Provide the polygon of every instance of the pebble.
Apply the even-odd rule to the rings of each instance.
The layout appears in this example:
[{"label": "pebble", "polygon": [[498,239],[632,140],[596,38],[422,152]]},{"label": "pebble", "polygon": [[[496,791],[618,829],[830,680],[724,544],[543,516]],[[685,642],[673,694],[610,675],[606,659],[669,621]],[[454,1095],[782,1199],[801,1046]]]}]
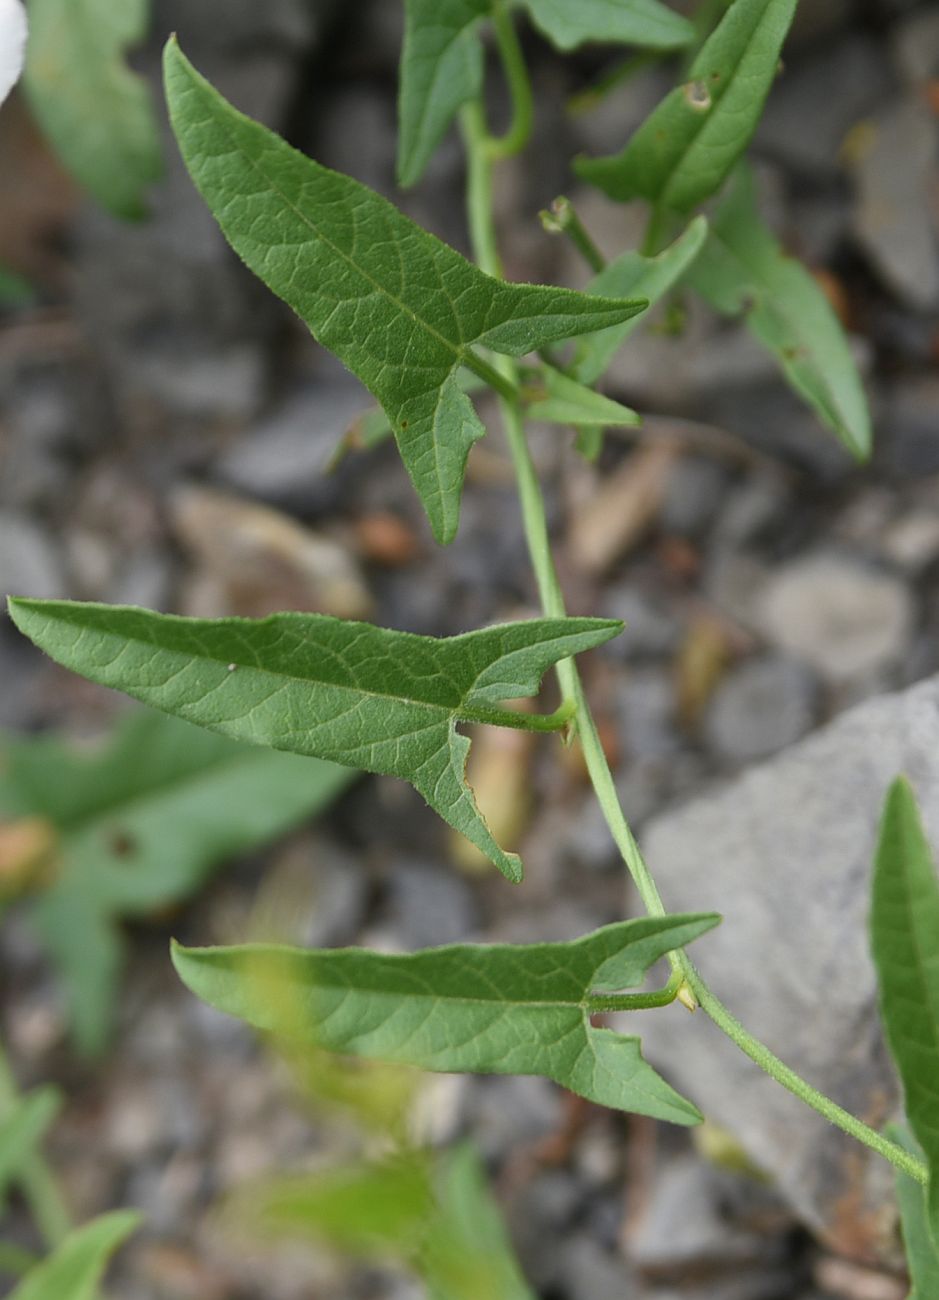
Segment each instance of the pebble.
[{"label": "pebble", "polygon": [[606,589],[603,612],[604,616],[620,619],[625,625],[624,633],[611,644],[610,652],[621,655],[629,661],[645,658],[669,658],[677,649],[681,634],[681,623],[664,599],[631,583],[621,583]]},{"label": "pebble", "polygon": [[939,473],[939,439],[936,435],[936,412],[939,407],[939,376],[927,372],[919,375],[906,377],[886,390],[886,398],[880,424],[882,432],[877,451],[892,472],[913,480]]},{"label": "pebble", "polygon": [[848,131],[884,101],[895,85],[880,41],[858,33],[832,43],[824,43],[788,65],[770,95],[755,137],[757,148],[793,168],[829,181]]},{"label": "pebble", "polygon": [[779,648],[804,661],[832,683],[839,684],[865,678],[894,663],[903,653],[913,628],[914,608],[911,592],[902,581],[888,573],[875,571],[837,553],[811,553],[786,565],[771,575],[761,598],[759,611],[761,630]]},{"label": "pebble", "polygon": [[883,281],[905,303],[917,310],[932,310],[939,306],[939,226],[933,205],[939,147],[939,130],[934,113],[916,98],[895,103],[865,123],[863,137],[853,155],[858,196],[854,222],[855,235]]},{"label": "pebble", "polygon": [[817,714],[818,684],[810,671],[801,663],[783,656],[772,655],[747,661],[730,671],[724,678],[713,695],[704,720],[704,731],[707,742],[718,755],[732,762],[746,762],[765,757],[790,744],[812,729]]},{"label": "pebble", "polygon": [[59,553],[50,537],[30,516],[15,510],[0,510],[0,596],[17,595],[38,598],[57,598],[66,595],[66,585]]},{"label": "pebble", "polygon": [[567,1300],[623,1300],[627,1297],[640,1295],[639,1285],[634,1272],[621,1256],[612,1254],[596,1241],[590,1233],[580,1232],[569,1238],[565,1245],[560,1273]]},{"label": "pebble", "polygon": [[[876,1005],[876,980],[868,949],[870,871],[885,790],[899,771],[908,773],[917,791],[929,840],[939,843],[939,677],[903,692],[882,696],[842,713],[835,721],[731,781],[652,821],[644,828],[643,849],[669,911],[711,909],[724,915],[723,924],[693,945],[693,958],[719,997],[791,1067],[853,1113],[889,1116],[896,1103],[895,1076],[884,1047]],[[883,1162],[856,1158],[854,1146],[753,1066],[706,1018],[669,1007],[642,1022],[645,1054],[717,1124],[731,1132],[757,1166],[765,1170],[803,1223],[850,1256],[895,1259],[893,1175]],[[842,1208],[849,1202],[858,1208],[846,1219]]]},{"label": "pebble", "polygon": [[658,1174],[643,1213],[627,1234],[627,1255],[647,1277],[668,1280],[685,1272],[718,1270],[732,1277],[742,1268],[772,1258],[772,1244],[765,1236],[743,1228],[728,1218],[724,1208],[732,1178],[692,1155],[671,1160]]},{"label": "pebble", "polygon": [[686,455],[676,462],[670,472],[659,521],[663,530],[689,537],[698,537],[711,525],[722,508],[729,479],[727,468],[713,459],[690,455]]},{"label": "pebble", "polygon": [[675,700],[673,679],[669,671],[658,667],[638,667],[630,670],[624,681],[618,684],[617,699],[620,727],[625,751],[635,760],[659,759],[673,753],[679,746],[678,736],[674,723]]},{"label": "pebble", "polygon": [[303,515],[322,511],[335,503],[344,476],[330,473],[329,464],[347,428],[371,406],[370,396],[355,382],[327,379],[308,383],[293,394],[275,410],[247,428],[216,461],[212,470],[215,476],[233,488],[278,506],[298,509]]},{"label": "pebble", "polygon": [[389,921],[397,937],[406,951],[468,940],[479,927],[480,915],[476,897],[470,885],[452,871],[442,866],[412,862],[396,861],[391,868],[387,894]]}]

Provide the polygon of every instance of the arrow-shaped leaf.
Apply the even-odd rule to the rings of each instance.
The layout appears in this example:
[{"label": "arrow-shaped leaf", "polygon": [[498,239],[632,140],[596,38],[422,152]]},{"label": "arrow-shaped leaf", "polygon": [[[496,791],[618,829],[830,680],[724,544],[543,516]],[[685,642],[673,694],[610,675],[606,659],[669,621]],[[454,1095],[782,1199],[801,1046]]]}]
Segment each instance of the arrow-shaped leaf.
[{"label": "arrow-shaped leaf", "polygon": [[[651,306],[672,288],[700,254],[707,235],[708,225],[704,216],[698,216],[679,237],[659,254],[650,258],[630,250],[614,260],[591,281],[587,292],[603,295],[626,293],[647,299]],[[638,319],[600,331],[578,340],[575,352],[574,371],[583,383],[592,384],[603,374],[614,355],[642,320]]]},{"label": "arrow-shaped leaf", "polygon": [[484,367],[474,345],[517,357],[549,343],[624,321],[644,308],[644,303],[606,300],[559,288],[509,284],[488,276],[366,187],[303,156],[275,134],[237,112],[190,65],[173,41],[165,55],[167,93],[172,122],[187,167],[230,243],[250,268],[306,322],[315,336],[364,382],[388,414],[401,455],[440,541],[451,541],[458,526],[459,502],[468,451],[485,430],[469,398],[456,381],[459,366]]},{"label": "arrow-shaped leaf", "polygon": [[120,920],[146,915],[182,899],[199,887],[220,861],[253,848],[325,807],[355,776],[348,768],[246,746],[157,713],[136,710],[102,750],[78,752],[54,737],[11,740],[3,754],[6,771],[0,787],[0,818],[42,814],[58,831],[56,872],[31,902],[31,917],[57,965],[71,1006],[73,1031],[80,1050],[90,1055],[104,1047],[123,958],[123,942],[118,926]]},{"label": "arrow-shaped leaf", "polygon": [[70,1234],[51,1256],[35,1267],[12,1293],[9,1300],[97,1300],[98,1285],[111,1255],[138,1226],[141,1217],[137,1213],[124,1211],[104,1215]]},{"label": "arrow-shaped leaf", "polygon": [[542,1075],[599,1104],[687,1124],[701,1119],[695,1107],[678,1095],[643,1061],[639,1039],[592,1026],[590,1016],[611,1006],[609,997],[591,997],[591,989],[633,986],[655,960],[718,924],[715,914],[640,919],[612,925],[574,942],[519,946],[460,945],[389,956],[359,949],[308,951],[251,944],[240,948],[174,949],[173,960],[182,979],[203,1000],[262,1029],[288,1034],[336,1051],[445,1071]]},{"label": "arrow-shaped leaf", "polygon": [[[493,12],[493,0],[406,0],[406,22],[400,69],[398,178],[400,185],[411,186],[420,179],[432,155],[460,107],[479,93],[483,82],[483,53],[478,31],[481,21]],[[668,50],[688,45],[694,37],[693,25],[656,0],[523,0],[533,22],[559,49],[569,50],[590,41],[631,44],[646,48]]]},{"label": "arrow-shaped leaf", "polygon": [[620,632],[620,622],[600,619],[547,619],[504,625],[446,639],[412,635],[322,615],[287,613],[261,620],[177,618],[134,608],[73,602],[16,600],[9,607],[19,628],[60,663],[104,685],[114,686],[155,707],[233,737],[409,780],[440,815],[477,845],[511,880],[521,879],[519,859],[499,849],[480,814],[464,775],[470,741],[456,730],[459,720],[538,728],[531,716],[496,707],[500,701],[534,694],[546,669],[560,660],[603,643]]},{"label": "arrow-shaped leaf", "polygon": [[149,0],[29,0],[30,35],[27,50],[25,85],[34,114],[67,170],[105,207],[118,216],[134,219],[145,215],[144,191],[162,172],[159,135],[149,88],[124,62],[124,49],[139,43],[147,31]]},{"label": "arrow-shaped leaf", "polygon": [[750,330],[777,359],[789,383],[807,401],[854,455],[865,459],[871,450],[871,421],[860,377],[845,334],[821,287],[797,260],[787,257],[758,214],[750,170],[741,166],[712,220],[711,233],[690,271],[688,283],[717,310],[729,315],[743,315]]},{"label": "arrow-shaped leaf", "polygon": [[906,1113],[912,1133],[921,1147],[930,1173],[925,1203],[927,1222],[934,1246],[939,1248],[939,882],[911,787],[902,777],[892,784],[884,807],[873,877],[871,921],[872,951],[879,978],[881,1011],[887,1039],[903,1085]]},{"label": "arrow-shaped leaf", "polygon": [[642,196],[661,208],[685,213],[717,190],[746,147],[757,125],[776,72],[781,48],[795,12],[796,0],[736,0],[695,58],[685,84],[674,89],[644,121],[621,153],[607,158],[579,160],[577,173],[620,201]]}]

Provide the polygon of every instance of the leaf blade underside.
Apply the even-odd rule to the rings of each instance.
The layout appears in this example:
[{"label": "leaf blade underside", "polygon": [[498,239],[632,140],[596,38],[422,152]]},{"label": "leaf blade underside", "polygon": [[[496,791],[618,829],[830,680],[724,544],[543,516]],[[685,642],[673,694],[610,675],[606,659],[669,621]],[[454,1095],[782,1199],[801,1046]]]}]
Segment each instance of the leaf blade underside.
[{"label": "leaf blade underside", "polygon": [[410,781],[433,809],[480,848],[509,879],[520,880],[519,859],[496,845],[464,777],[470,741],[456,729],[460,719],[478,720],[502,701],[535,694],[544,671],[560,660],[603,643],[622,630],[619,621],[596,619],[543,619],[494,627],[452,638],[423,637],[315,614],[280,613],[265,619],[188,619],[132,608],[78,602],[10,600],[11,615],[21,631],[64,666],[167,712],[235,738]]},{"label": "leaf blade underside", "polygon": [[312,951],[256,945],[224,949],[173,949],[174,965],[186,985],[205,1001],[258,1027],[336,1051],[448,1072],[539,1074],[597,1103],[686,1124],[699,1121],[698,1110],[672,1090],[643,1060],[639,1039],[592,1026],[589,996],[595,978],[616,973],[620,986],[642,974],[654,960],[712,928],[720,918],[709,914],[632,920],[613,925],[570,943],[523,945],[458,945],[403,955],[387,955],[356,949]]},{"label": "leaf blade underside", "polygon": [[854,456],[863,460],[870,454],[872,441],[871,420],[861,380],[842,326],[819,284],[802,264],[785,253],[762,220],[756,202],[752,173],[742,165],[713,217],[708,241],[689,271],[688,284],[723,315],[743,315],[748,328],[776,358],[789,384],[808,402]]},{"label": "leaf blade underside", "polygon": [[189,172],[233,248],[252,271],[305,321],[312,333],[362,381],[388,414],[400,453],[439,541],[448,543],[456,533],[465,464],[471,446],[485,431],[472,403],[455,378],[461,365],[479,363],[472,349],[476,346],[515,356],[631,317],[644,308],[644,303],[600,300],[568,289],[508,283],[491,278],[358,181],[322,167],[228,104],[193,67],[172,40],[165,52],[166,89],[172,125]]},{"label": "leaf blade underside", "polygon": [[67,170],[105,207],[116,216],[133,219],[145,216],[144,190],[163,172],[158,124],[148,86],[124,61],[124,49],[142,42],[147,29],[149,4],[144,0],[29,0],[30,34],[24,83],[33,113]]}]

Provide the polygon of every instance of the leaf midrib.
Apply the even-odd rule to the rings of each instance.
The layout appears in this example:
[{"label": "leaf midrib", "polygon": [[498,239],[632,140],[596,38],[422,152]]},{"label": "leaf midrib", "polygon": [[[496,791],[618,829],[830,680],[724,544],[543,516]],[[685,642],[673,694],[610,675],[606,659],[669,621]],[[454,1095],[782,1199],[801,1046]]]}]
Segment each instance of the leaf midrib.
[{"label": "leaf midrib", "polygon": [[[188,655],[189,660],[216,665],[225,665],[227,677],[222,679],[212,690],[216,690],[228,680],[235,681],[238,671],[268,676],[303,686],[316,686],[359,696],[402,703],[408,706],[441,713],[445,718],[460,719],[460,710],[468,707],[468,697],[473,688],[469,689],[454,706],[440,704],[408,696],[379,691],[370,688],[323,681],[314,677],[302,677],[292,673],[268,667],[235,663],[235,671],[230,671],[228,665],[233,661],[228,657],[219,657],[205,652]],[[121,638],[119,633],[108,631],[104,634],[122,639],[122,650],[130,644],[151,649],[154,654],[172,654],[187,657],[187,652],[178,650],[168,650],[157,643],[126,637]],[[91,629],[83,626],[82,633]]]},{"label": "leaf midrib", "polygon": [[[318,240],[365,280],[381,296],[387,300],[429,335],[454,354],[454,364],[465,364],[464,358],[470,357],[477,359],[471,348],[456,344],[408,306],[354,260],[338,245],[321,233],[314,221],[290,199],[259,163],[249,156],[236,140],[232,151],[243,157],[249,166],[259,175],[282,202],[312,233],[313,239]],[[223,118],[216,117],[228,139],[234,142],[233,129],[226,119],[236,111],[226,104]],[[329,169],[301,154],[297,155],[307,162],[329,174]],[[202,97],[206,98],[203,88],[198,81],[192,81]],[[501,287],[496,280],[496,288]]]},{"label": "leaf midrib", "polygon": [[[662,187],[660,201],[664,202],[676,174],[698,142],[702,133],[714,119],[720,106],[730,93],[741,73],[742,66],[762,28],[766,17],[766,10],[763,14],[745,44],[742,51],[733,68],[721,94],[714,106],[714,112],[702,115],[700,123],[692,138],[669,173],[666,183]],[[691,69],[691,81],[705,79],[706,73],[699,78]],[[678,95],[683,93],[683,87],[679,87],[672,93]]]}]

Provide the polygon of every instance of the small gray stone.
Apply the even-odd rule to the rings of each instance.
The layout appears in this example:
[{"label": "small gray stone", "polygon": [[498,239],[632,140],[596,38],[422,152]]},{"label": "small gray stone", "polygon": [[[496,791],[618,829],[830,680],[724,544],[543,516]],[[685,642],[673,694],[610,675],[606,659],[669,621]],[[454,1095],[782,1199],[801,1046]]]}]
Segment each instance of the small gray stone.
[{"label": "small gray stone", "polygon": [[674,752],[680,743],[674,723],[675,705],[674,683],[670,672],[659,668],[643,667],[631,670],[619,687],[617,700],[623,743],[630,756],[635,759],[646,760],[661,758]]},{"label": "small gray stone", "polygon": [[926,373],[915,377],[904,378],[888,390],[881,426],[883,430],[883,454],[891,470],[906,477],[916,479],[939,472],[939,436],[937,432],[936,412],[939,408],[939,377]]},{"label": "small gray stone", "polygon": [[65,582],[60,557],[54,544],[46,533],[27,515],[14,510],[0,511],[0,596],[17,595],[39,598],[56,598],[65,594]]},{"label": "small gray stone", "polygon": [[910,591],[903,582],[889,574],[880,573],[839,555],[820,552],[808,555],[781,568],[769,580],[760,601],[759,619],[762,631],[776,645],[809,664],[830,681],[837,684],[861,680],[896,662],[906,647],[913,624],[914,609]]},{"label": "small gray stone", "polygon": [[633,1271],[621,1256],[611,1254],[588,1233],[580,1232],[565,1242],[560,1269],[560,1274],[568,1300],[622,1300],[639,1294],[637,1280]]},{"label": "small gray stone", "polygon": [[708,707],[704,725],[705,736],[709,744],[720,756],[733,762],[744,762],[767,756],[792,743],[811,730],[815,720],[818,700],[817,682],[804,665],[783,656],[769,656],[746,662],[735,668],[721,682]]},{"label": "small gray stone", "polygon": [[372,405],[367,393],[357,383],[329,380],[308,384],[288,398],[277,410],[245,431],[216,462],[215,475],[232,487],[274,504],[301,507],[305,513],[326,507],[336,495],[337,479],[326,472],[346,429]]},{"label": "small gray stone", "polygon": [[939,75],[939,11],[930,5],[913,13],[896,24],[891,37],[895,65],[912,90],[917,90],[926,82]]},{"label": "small gray stone", "polygon": [[666,492],[660,515],[660,525],[664,530],[692,537],[699,536],[710,525],[721,508],[728,482],[728,473],[725,467],[715,460],[696,456],[683,456],[674,465],[669,474]]},{"label": "small gray stone", "polygon": [[453,872],[443,867],[412,862],[396,861],[392,868],[388,888],[388,901],[391,925],[401,945],[408,950],[457,942],[468,939],[478,927],[480,918],[477,900],[469,884]]},{"label": "small gray stone", "polygon": [[879,42],[867,36],[855,35],[832,44],[826,43],[789,66],[773,88],[756,134],[757,145],[792,166],[828,178],[837,161],[844,138],[854,125],[882,103],[893,89],[893,78]]},{"label": "small gray stone", "polygon": [[368,900],[368,883],[358,857],[344,851],[337,845],[320,837],[312,848],[312,892],[310,916],[303,926],[301,942],[310,948],[348,945],[354,942],[365,920]]},{"label": "small gray stone", "polygon": [[764,1236],[742,1228],[728,1219],[722,1206],[727,1197],[728,1176],[693,1155],[671,1161],[660,1172],[645,1210],[628,1237],[628,1256],[646,1276],[675,1280],[686,1271],[719,1269],[731,1273],[768,1256],[768,1242]]},{"label": "small gray stone", "polygon": [[[739,1019],[800,1074],[853,1113],[881,1122],[897,1104],[896,1080],[882,1040],[867,930],[871,865],[884,793],[897,773],[906,772],[917,791],[930,840],[939,843],[939,677],[909,690],[869,701],[731,783],[651,822],[643,845],[669,911],[715,910],[723,914],[723,924],[694,945],[694,958],[706,979]],[[641,1027],[646,1054],[713,1120],[734,1134],[757,1164],[768,1173],[803,1222],[851,1255],[868,1251],[891,1259],[893,1202],[891,1168],[836,1131],[759,1070],[700,1013],[692,1017],[676,1005],[643,1019]]]},{"label": "small gray stone", "polygon": [[902,301],[919,310],[929,310],[939,305],[939,240],[933,205],[939,137],[935,116],[925,104],[912,98],[887,108],[869,122],[870,142],[858,155],[854,168],[859,192],[854,224],[856,235],[879,274]]},{"label": "small gray stone", "polygon": [[624,621],[624,633],[611,644],[611,653],[619,653],[628,660],[669,657],[677,648],[681,633],[681,624],[663,600],[630,583],[616,586],[605,592],[604,615]]},{"label": "small gray stone", "polygon": [[515,1145],[533,1143],[558,1130],[563,1121],[563,1104],[561,1091],[548,1081],[537,1076],[491,1076],[475,1080],[467,1102],[467,1124],[484,1158],[503,1159]]}]

